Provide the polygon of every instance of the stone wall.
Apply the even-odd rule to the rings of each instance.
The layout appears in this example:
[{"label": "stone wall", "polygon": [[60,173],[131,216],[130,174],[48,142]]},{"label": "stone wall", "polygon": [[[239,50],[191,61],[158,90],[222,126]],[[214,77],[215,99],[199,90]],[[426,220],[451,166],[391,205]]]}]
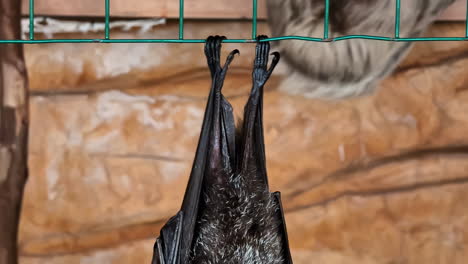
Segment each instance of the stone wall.
[{"label": "stone wall", "polygon": [[[378,92],[372,96],[338,102],[311,100],[285,94],[275,90],[283,72],[281,68],[270,82],[265,95],[264,112],[267,160],[271,189],[282,191],[294,263],[362,263],[461,264],[468,260],[468,191],[468,42],[420,42],[393,76],[383,82]],[[21,264],[108,264],[149,263],[155,238],[162,224],[178,210],[190,171],[210,82],[201,44],[52,44],[25,46],[31,88],[30,177],[25,192],[20,235]],[[238,47],[242,53],[234,62],[224,88],[239,115],[249,90],[254,48],[252,44],[225,44],[224,53]],[[186,38],[200,38],[228,30],[230,38],[244,38],[250,36],[250,24],[238,22],[213,23],[189,22],[186,27]],[[114,38],[163,38],[176,36],[177,24],[170,23],[147,32],[112,32]],[[458,36],[464,34],[464,23],[448,23],[435,25],[427,35]],[[53,36],[94,38],[96,34]],[[260,24],[260,32],[266,32],[266,25]]]}]

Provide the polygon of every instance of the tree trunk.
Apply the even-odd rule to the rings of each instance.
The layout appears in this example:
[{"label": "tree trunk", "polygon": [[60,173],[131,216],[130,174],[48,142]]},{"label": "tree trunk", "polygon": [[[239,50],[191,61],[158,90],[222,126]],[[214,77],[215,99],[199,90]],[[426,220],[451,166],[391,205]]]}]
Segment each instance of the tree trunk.
[{"label": "tree trunk", "polygon": [[[27,80],[22,45],[12,44],[0,44],[0,264],[17,264],[17,239],[19,219],[24,186],[27,178],[27,147],[28,125],[28,111]],[[21,0],[0,0],[0,39],[20,39],[20,12]]]}]

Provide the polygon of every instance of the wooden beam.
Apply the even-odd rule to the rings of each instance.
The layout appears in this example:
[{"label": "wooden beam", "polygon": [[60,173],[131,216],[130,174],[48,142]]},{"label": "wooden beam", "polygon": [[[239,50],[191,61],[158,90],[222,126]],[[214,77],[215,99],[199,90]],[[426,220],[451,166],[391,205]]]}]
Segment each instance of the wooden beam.
[{"label": "wooden beam", "polygon": [[[35,0],[35,14],[40,15],[65,16],[104,16],[105,10],[105,4],[104,0],[84,0],[74,1],[52,0]],[[166,17],[167,15],[166,0],[155,0],[151,1],[143,0],[134,0],[130,1],[122,0],[111,0],[111,16],[126,16],[130,17],[151,16]],[[29,4],[28,0],[23,0],[22,9],[22,13],[26,16],[29,12]]]},{"label": "wooden beam", "polygon": [[[185,3],[185,18],[202,18],[219,19],[226,18],[230,19],[247,18],[251,18],[252,12],[252,0],[187,0]],[[114,17],[148,17],[177,18],[179,15],[179,1],[175,0],[111,0],[111,15]],[[89,16],[100,17],[104,16],[104,0],[84,0],[74,1],[52,0],[35,0],[35,14],[40,15],[65,16]],[[459,0],[441,16],[441,20],[465,20],[466,14],[466,0]],[[262,19],[266,18],[266,0],[258,0],[259,5],[258,16]],[[27,0],[23,0],[22,11],[23,15],[27,15],[29,11],[29,4]]]},{"label": "wooden beam", "polygon": [[[230,19],[243,18],[250,18],[252,14],[252,0],[187,0],[185,3],[185,18],[226,18]],[[178,18],[179,14],[179,1],[175,0],[134,0],[130,1],[126,0],[111,0],[111,16],[116,17],[150,17],[173,18]],[[36,0],[35,5],[35,14],[40,15],[69,16],[96,16],[100,17],[104,15],[104,0],[91,0],[69,1],[64,4],[64,0]],[[265,6],[266,0],[259,0],[259,17],[266,18]],[[27,0],[23,2],[22,9],[23,15],[27,15],[29,11],[29,4]]]},{"label": "wooden beam", "polygon": [[[0,264],[17,264],[17,239],[19,219],[24,186],[27,178],[27,144],[28,128],[27,79],[25,63],[23,57],[23,46],[15,44],[1,44],[0,49]],[[0,0],[0,39],[20,39],[20,20],[21,8],[19,0]]]}]

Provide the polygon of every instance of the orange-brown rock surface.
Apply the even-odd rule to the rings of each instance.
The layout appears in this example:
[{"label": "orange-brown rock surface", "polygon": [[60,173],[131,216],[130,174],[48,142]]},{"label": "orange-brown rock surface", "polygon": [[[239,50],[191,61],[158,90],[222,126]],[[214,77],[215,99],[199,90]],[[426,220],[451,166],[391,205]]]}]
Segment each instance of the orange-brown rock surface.
[{"label": "orange-brown rock surface", "polygon": [[[296,264],[307,263],[409,263],[413,264],[465,263],[468,258],[468,108],[468,43],[454,42],[419,43],[393,76],[383,82],[378,92],[372,96],[338,102],[311,100],[275,91],[282,70],[271,82],[265,95],[264,113],[268,171],[272,189],[282,191],[293,257]],[[149,263],[154,240],[162,224],[179,209],[193,158],[209,87],[209,74],[205,64],[201,45],[145,44],[79,45],[58,44],[27,46],[26,53],[31,82],[30,176],[23,205],[20,248],[23,264],[63,263],[80,264],[108,263],[112,264]],[[250,73],[253,45],[224,45],[226,51],[241,46],[241,55],[235,62],[225,85],[225,93],[240,114],[250,86]],[[249,33],[249,23],[218,23],[212,26],[200,22],[186,25],[188,36],[204,37],[230,27],[235,38]],[[463,34],[464,24],[442,24],[432,28],[428,35],[451,36]],[[162,37],[171,32],[175,25],[167,25],[139,37]],[[114,33],[125,39],[137,33]]]}]

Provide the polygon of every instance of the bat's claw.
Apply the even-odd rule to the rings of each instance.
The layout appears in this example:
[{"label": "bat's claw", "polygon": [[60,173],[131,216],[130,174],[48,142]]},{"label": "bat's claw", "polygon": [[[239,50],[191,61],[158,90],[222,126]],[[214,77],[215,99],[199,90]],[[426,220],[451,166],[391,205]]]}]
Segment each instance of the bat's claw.
[{"label": "bat's claw", "polygon": [[278,52],[274,52],[270,55],[274,55],[271,65],[269,69],[267,69],[268,62],[269,58],[270,47],[270,43],[266,41],[259,41],[269,37],[262,35],[257,37],[256,55],[254,63],[254,68],[253,75],[254,83],[258,86],[263,86],[269,78],[280,59],[280,55]]},{"label": "bat's claw", "polygon": [[223,79],[229,67],[229,66],[233,60],[235,55],[238,54],[240,54],[239,50],[235,49],[236,50],[231,51],[227,58],[225,63],[223,67],[220,75],[221,75]]},{"label": "bat's claw", "polygon": [[236,50],[231,51],[226,60],[225,64],[223,68],[228,67],[229,65],[233,60],[235,55],[239,55],[240,53],[238,49],[234,49]]},{"label": "bat's claw", "polygon": [[261,42],[259,41],[267,38],[267,36],[261,35],[257,37],[256,55],[254,63],[254,67],[257,68],[266,68],[268,61],[268,54],[270,49],[270,45],[269,42]]},{"label": "bat's claw", "polygon": [[217,73],[220,77],[225,75],[230,64],[233,60],[235,55],[241,53],[237,49],[232,51],[228,56],[223,68],[220,63],[221,47],[221,42],[227,38],[225,36],[221,36],[215,35],[217,36],[211,36],[207,38],[205,46],[205,53],[212,78],[216,76]]},{"label": "bat's claw", "polygon": [[215,35],[217,36],[209,36],[206,41],[205,48],[205,53],[207,60],[207,61],[212,77],[216,74],[215,73],[220,71],[221,70],[220,61],[220,56],[221,44],[224,39],[227,37]]},{"label": "bat's claw", "polygon": [[268,71],[268,77],[271,76],[272,73],[275,68],[279,62],[280,60],[280,53],[278,52],[274,52],[270,54],[273,55],[273,59],[272,62]]}]

